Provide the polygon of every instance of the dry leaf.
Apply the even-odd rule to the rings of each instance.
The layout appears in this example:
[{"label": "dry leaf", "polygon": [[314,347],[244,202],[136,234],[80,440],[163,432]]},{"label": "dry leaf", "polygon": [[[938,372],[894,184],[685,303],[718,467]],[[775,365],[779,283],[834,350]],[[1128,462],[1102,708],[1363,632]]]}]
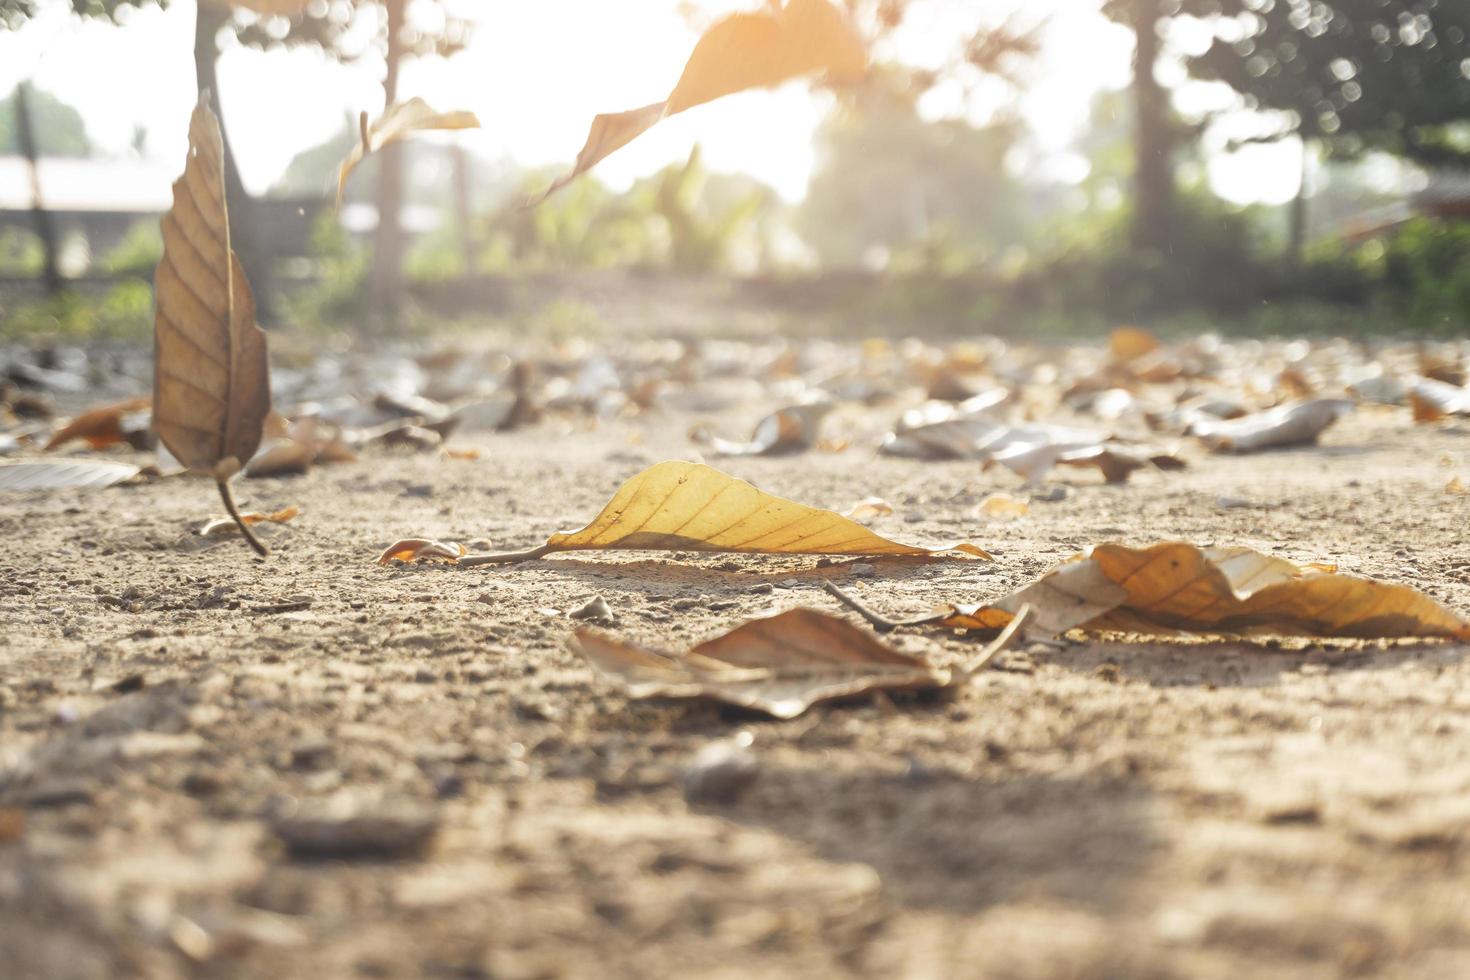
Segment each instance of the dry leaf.
[{"label": "dry leaf", "polygon": [[442,542],[430,539],[404,539],[391,544],[377,559],[378,564],[387,565],[394,560],[409,562],[431,559],[443,559],[452,563],[458,561],[467,551],[464,545],[453,542]]},{"label": "dry leaf", "polygon": [[1188,433],[1199,438],[1213,450],[1221,452],[1248,452],[1271,448],[1314,443],[1322,431],[1353,409],[1353,402],[1338,398],[1321,398],[1282,406],[1240,418],[1228,420],[1196,420],[1189,426]]},{"label": "dry leaf", "polygon": [[1116,360],[1123,361],[1133,360],[1158,349],[1160,344],[1157,338],[1150,332],[1136,327],[1123,327],[1113,330],[1109,336],[1109,348],[1112,355]]},{"label": "dry leaf", "polygon": [[145,449],[149,426],[145,418],[129,419],[151,409],[151,399],[143,396],[88,410],[77,416],[51,436],[44,447],[48,452],[76,439],[83,439],[94,449],[104,449],[125,441],[135,448]]},{"label": "dry leaf", "polygon": [[1459,387],[1431,378],[1417,378],[1412,384],[1409,395],[1414,421],[1419,422],[1436,421],[1450,415],[1470,415],[1470,388]]},{"label": "dry leaf", "polygon": [[1029,504],[1027,500],[1002,493],[995,493],[986,497],[977,507],[977,512],[982,516],[994,519],[1009,520],[1020,518],[1029,514]]},{"label": "dry leaf", "polygon": [[417,132],[436,130],[458,130],[478,128],[480,124],[475,114],[468,111],[439,112],[433,109],[421,98],[416,97],[388,106],[380,117],[369,126],[366,121],[366,112],[362,117],[362,135],[340,167],[336,202],[339,209],[342,205],[346,183],[351,173],[368,154],[379,151],[384,146],[401,140]]},{"label": "dry leaf", "polygon": [[571,172],[555,181],[535,203],[545,199],[664,118],[738,91],[777,85],[792,79],[821,72],[834,83],[858,80],[867,68],[867,52],[864,40],[845,11],[828,0],[789,0],[783,8],[774,0],[767,8],[755,13],[736,13],[712,25],[697,43],[678,82],[666,100],[629,111],[597,115]]},{"label": "dry leaf", "polygon": [[0,807],[0,843],[10,843],[20,840],[24,835],[26,823],[26,811],[18,807],[10,807]]},{"label": "dry leaf", "polygon": [[821,422],[835,406],[829,402],[817,402],[811,404],[789,407],[769,415],[758,424],[749,442],[741,443],[710,435],[701,428],[690,434],[695,442],[708,448],[716,454],[727,456],[756,455],[771,455],[803,451],[810,448],[816,443]]},{"label": "dry leaf", "polygon": [[475,555],[460,563],[466,565],[493,564],[532,559],[554,552],[581,550],[673,550],[776,554],[905,555],[927,556],[956,551],[987,559],[991,556],[970,543],[934,548],[921,548],[893,542],[832,511],[813,508],[764,493],[748,483],[704,465],[681,461],[667,461],[654,466],[626,481],[599,515],[583,529],[554,534],[545,545],[527,552],[498,555]]},{"label": "dry leaf", "polygon": [[213,519],[198,529],[198,535],[205,537],[220,537],[238,533],[240,524],[255,525],[266,522],[281,524],[291,521],[300,514],[300,508],[292,505],[267,515],[251,511],[241,512],[239,525],[230,517]]},{"label": "dry leaf", "polygon": [[1455,475],[1447,484],[1444,489],[1446,493],[1455,494],[1463,494],[1467,493],[1467,487],[1459,475]]},{"label": "dry leaf", "polygon": [[861,523],[865,523],[879,517],[888,516],[894,513],[894,507],[882,498],[870,496],[859,501],[846,511],[842,513],[842,516]]},{"label": "dry leaf", "polygon": [[1034,624],[1056,634],[1072,629],[1122,631],[1150,635],[1182,633],[1370,638],[1447,637],[1470,639],[1470,622],[1413,588],[1335,573],[1330,566],[1296,564],[1244,548],[1206,548],[1173,541],[1138,550],[1115,544],[1101,545],[1058,566],[1030,585],[995,603],[959,607],[934,621],[949,628],[1002,629],[1022,606],[1031,606]]},{"label": "dry leaf", "polygon": [[[241,471],[260,444],[264,420],[271,407],[265,334],[256,324],[254,304],[244,271],[231,248],[224,188],[223,145],[218,123],[203,97],[191,117],[189,154],[183,175],[173,185],[174,204],[162,222],[164,253],[156,274],[154,426],[166,448],[188,469],[213,476],[232,518],[236,513],[228,481]],[[243,524],[242,532],[258,553],[268,552]]]},{"label": "dry leaf", "polygon": [[708,698],[788,719],[798,716],[816,702],[881,690],[917,690],[942,688],[952,683],[953,674],[893,649],[868,632],[840,618],[807,609],[795,609],[767,618],[750,621],[683,654],[664,652],[585,629],[577,632],[572,644],[600,674],[623,684],[631,697]]},{"label": "dry leaf", "polygon": [[130,464],[96,459],[56,459],[52,460],[0,464],[0,492],[108,487],[136,476],[140,473],[140,467]]}]

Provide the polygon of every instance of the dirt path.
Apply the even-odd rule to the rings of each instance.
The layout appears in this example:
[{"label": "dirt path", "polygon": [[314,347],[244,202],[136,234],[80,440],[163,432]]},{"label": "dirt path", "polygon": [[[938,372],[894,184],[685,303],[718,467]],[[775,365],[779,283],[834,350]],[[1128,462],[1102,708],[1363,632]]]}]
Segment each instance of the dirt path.
[{"label": "dirt path", "polygon": [[[478,440],[479,462],[383,453],[293,479],[246,481],[240,491],[258,509],[299,503],[304,515],[271,537],[275,556],[259,563],[236,541],[202,549],[189,530],[218,507],[207,484],[177,480],[107,490],[6,498],[0,508],[0,806],[25,814],[20,840],[0,844],[0,969],[8,980],[126,977],[982,976],[989,977],[1470,977],[1470,687],[1465,645],[1032,643],[950,701],[861,702],[778,723],[702,705],[629,702],[567,651],[568,610],[603,595],[624,634],[677,647],[773,607],[837,608],[817,586],[830,576],[894,615],[1002,593],[1090,543],[1168,539],[1240,544],[1408,583],[1470,611],[1470,498],[1443,492],[1451,475],[1470,475],[1465,426],[1411,427],[1403,410],[1365,410],[1329,431],[1322,447],[1235,459],[1195,455],[1185,473],[1143,473],[1123,488],[1068,474],[1065,496],[1010,524],[976,518],[975,503],[1018,478],[972,465],[874,458],[869,450],[721,464],[771,492],[838,509],[876,493],[898,508],[875,529],[917,543],[966,537],[996,552],[997,562],[879,563],[871,580],[810,560],[653,555],[563,556],[505,569],[379,568],[370,559],[391,539],[412,534],[524,547],[593,516],[620,481],[652,461],[690,454],[683,418],[542,427]],[[748,733],[760,776],[732,803],[686,803],[683,773],[700,747]],[[313,861],[322,825],[355,813],[360,855]],[[903,631],[893,641],[943,660],[975,651],[977,639]],[[720,419],[734,434],[755,415]]]}]

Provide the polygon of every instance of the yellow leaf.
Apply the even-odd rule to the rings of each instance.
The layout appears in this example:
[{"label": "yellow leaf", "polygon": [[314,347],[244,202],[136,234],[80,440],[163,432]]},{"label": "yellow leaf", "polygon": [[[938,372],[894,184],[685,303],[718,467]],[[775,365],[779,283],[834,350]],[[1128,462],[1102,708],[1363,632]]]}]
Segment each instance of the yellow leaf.
[{"label": "yellow leaf", "polygon": [[845,620],[808,609],[794,609],[767,618],[751,621],[679,655],[612,638],[595,630],[579,630],[572,644],[599,673],[623,683],[632,697],[707,698],[763,712],[781,719],[795,718],[816,702],[881,690],[920,690],[949,686],[954,675],[898,651]]},{"label": "yellow leaf", "polygon": [[736,13],[712,25],[697,43],[678,82],[666,100],[632,110],[598,115],[571,171],[554,182],[533,204],[539,203],[664,118],[735,92],[776,85],[798,77],[822,72],[833,82],[851,82],[861,77],[867,68],[867,46],[847,12],[827,0],[789,0],[784,7],[775,5],[756,13]]},{"label": "yellow leaf", "polygon": [[1151,332],[1135,327],[1121,327],[1112,331],[1109,337],[1109,345],[1110,351],[1115,359],[1121,361],[1133,360],[1158,349],[1160,345],[1158,340]]},{"label": "yellow leaf", "polygon": [[368,154],[379,151],[383,146],[399,141],[417,132],[433,130],[457,130],[479,128],[480,124],[475,114],[468,111],[439,112],[433,109],[421,98],[416,97],[388,106],[378,120],[368,126],[364,112],[362,139],[354,147],[340,167],[336,206],[341,207],[347,181],[352,171]]},{"label": "yellow leaf", "polygon": [[477,555],[460,562],[464,565],[494,564],[525,560],[556,552],[580,550],[674,550],[774,554],[898,555],[925,556],[957,551],[988,559],[989,555],[971,543],[924,549],[891,541],[832,511],[814,508],[764,493],[748,483],[701,464],[669,460],[652,467],[626,481],[600,514],[583,529],[553,534],[545,545],[527,552],[498,555]]},{"label": "yellow leaf", "polygon": [[1444,488],[1446,493],[1455,494],[1463,494],[1467,493],[1467,487],[1463,480],[1458,475],[1453,477]]},{"label": "yellow leaf", "polygon": [[1245,548],[1207,548],[1173,541],[1138,550],[1115,544],[1101,545],[1056,567],[1032,584],[994,603],[959,607],[934,621],[949,628],[1001,629],[1023,605],[1030,605],[1037,626],[1058,633],[1071,629],[1122,631],[1150,635],[1181,633],[1369,638],[1446,637],[1470,639],[1470,622],[1413,588],[1336,573],[1333,565],[1299,565]]},{"label": "yellow leaf", "polygon": [[431,559],[443,559],[453,563],[466,553],[466,549],[463,545],[452,542],[442,542],[430,539],[404,539],[391,544],[378,558],[378,564],[387,565],[394,560],[409,562]]},{"label": "yellow leaf", "polygon": [[1003,520],[1010,520],[1026,516],[1029,512],[1029,501],[1002,493],[995,493],[986,497],[977,507],[979,514],[989,518]]},{"label": "yellow leaf", "polygon": [[[155,340],[154,427],[167,449],[188,469],[213,476],[232,518],[236,513],[228,482],[254,454],[261,441],[264,421],[271,408],[265,333],[256,325],[254,303],[245,274],[231,246],[224,187],[223,142],[217,120],[202,97],[192,115],[189,131],[190,148],[183,175],[173,184],[173,205],[162,221],[164,252],[155,276]],[[259,554],[267,554],[266,549],[242,523],[242,533]]]}]

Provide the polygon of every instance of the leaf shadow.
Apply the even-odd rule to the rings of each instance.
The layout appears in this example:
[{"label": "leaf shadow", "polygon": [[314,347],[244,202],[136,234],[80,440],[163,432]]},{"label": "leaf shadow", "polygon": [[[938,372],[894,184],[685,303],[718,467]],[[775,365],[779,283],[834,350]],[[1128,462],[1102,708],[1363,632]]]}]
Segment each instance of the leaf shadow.
[{"label": "leaf shadow", "polygon": [[1160,642],[1093,641],[1069,645],[1039,658],[1069,671],[1123,681],[1137,681],[1156,687],[1262,688],[1280,685],[1291,675],[1396,670],[1410,664],[1451,666],[1470,656],[1470,646],[1433,640],[1390,641],[1237,639],[1203,639]]},{"label": "leaf shadow", "polygon": [[697,560],[669,559],[606,560],[561,556],[535,561],[534,566],[613,592],[646,594],[695,589],[739,592],[764,583],[774,585],[792,580],[801,585],[817,587],[826,579],[848,577],[850,565],[863,562],[880,565],[884,578],[902,579],[918,577],[921,572],[947,559],[924,557],[860,557],[816,566],[811,556],[762,556],[736,555],[741,567],[719,567],[720,563],[731,561],[731,555],[703,554]]},{"label": "leaf shadow", "polygon": [[742,805],[721,815],[736,822],[764,827],[803,843],[827,860],[868,864],[879,874],[888,898],[905,907],[971,912],[1010,901],[1046,898],[1108,911],[1126,902],[1130,883],[1143,873],[1162,841],[1155,828],[1150,794],[1136,784],[1102,778],[1084,779],[1026,775],[1010,778],[976,778],[951,769],[923,770],[914,774],[828,768],[804,768],[769,771]]}]

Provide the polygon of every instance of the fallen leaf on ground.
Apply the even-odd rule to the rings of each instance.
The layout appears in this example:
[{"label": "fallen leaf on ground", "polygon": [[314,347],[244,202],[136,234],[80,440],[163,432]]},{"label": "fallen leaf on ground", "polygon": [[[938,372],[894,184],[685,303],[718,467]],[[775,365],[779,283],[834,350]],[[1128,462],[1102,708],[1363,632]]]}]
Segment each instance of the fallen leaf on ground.
[{"label": "fallen leaf on ground", "polygon": [[[240,523],[247,525],[255,525],[266,522],[282,524],[290,521],[300,514],[300,508],[292,505],[267,515],[251,511],[240,512]],[[239,532],[239,525],[230,517],[212,519],[199,529],[198,534],[204,537],[218,537],[227,536]]]},{"label": "fallen leaf on ground", "polygon": [[18,807],[0,807],[0,843],[6,843],[18,841],[23,837],[26,823],[26,811]]},{"label": "fallen leaf on ground", "polygon": [[480,123],[474,113],[466,111],[437,112],[421,98],[416,97],[388,106],[380,117],[369,126],[366,121],[366,113],[362,115],[361,137],[340,167],[336,207],[341,208],[347,181],[351,173],[366,156],[418,132],[434,130],[457,130],[479,128]]},{"label": "fallen leaf on ground", "polygon": [[143,396],[88,410],[77,416],[51,436],[44,447],[48,452],[76,439],[84,440],[94,449],[104,449],[125,441],[137,449],[147,448],[147,439],[150,426],[146,414],[151,406],[151,398]]},{"label": "fallen leaf on ground", "polygon": [[662,119],[730,94],[754,88],[773,86],[801,76],[823,73],[830,81],[847,82],[861,78],[867,67],[867,46],[848,13],[828,0],[789,0],[783,7],[774,2],[758,12],[733,14],[715,23],[700,37],[674,89],[665,101],[623,112],[597,115],[571,172],[555,181],[536,203],[551,195],[613,152],[629,143]]},{"label": "fallen leaf on ground", "polygon": [[1140,549],[1104,544],[1061,564],[1030,585],[994,603],[957,607],[933,620],[939,626],[991,630],[1003,628],[1022,606],[1031,606],[1035,625],[1054,634],[1076,629],[1162,635],[1182,633],[1362,638],[1449,637],[1470,639],[1470,622],[1413,588],[1337,573],[1325,565],[1300,565],[1245,548],[1202,548],[1174,541]]},{"label": "fallen leaf on ground", "polygon": [[892,515],[895,511],[891,504],[879,497],[868,497],[859,501],[841,515],[846,518],[863,523],[879,517]]},{"label": "fallen leaf on ground", "polygon": [[632,698],[706,698],[766,713],[780,719],[796,718],[816,702],[881,690],[923,690],[950,686],[955,675],[891,648],[875,636],[841,618],[806,609],[795,609],[767,618],[751,621],[680,654],[657,650],[586,629],[578,631],[572,645],[601,674],[624,685]]},{"label": "fallen leaf on ground", "polygon": [[17,462],[0,464],[0,491],[10,492],[80,488],[99,488],[111,486],[138,475],[141,468],[135,465],[105,460],[81,459],[57,459],[32,462]]},{"label": "fallen leaf on ground", "polygon": [[994,519],[1010,520],[1025,516],[1029,513],[1029,504],[1027,500],[1002,493],[995,493],[986,497],[977,507],[978,513],[982,516]]},{"label": "fallen leaf on ground", "polygon": [[1446,493],[1455,494],[1463,494],[1467,493],[1467,487],[1461,477],[1456,474],[1447,484],[1444,489]]},{"label": "fallen leaf on ground", "polygon": [[653,466],[625,482],[601,513],[583,529],[554,534],[544,545],[526,552],[492,555],[476,555],[462,561],[462,565],[494,564],[526,560],[556,552],[580,550],[671,550],[765,554],[809,554],[935,556],[952,551],[989,559],[989,554],[969,543],[924,549],[891,541],[832,511],[810,507],[765,493],[748,483],[704,465],[681,461],[668,461]]},{"label": "fallen leaf on ground", "polygon": [[1187,430],[1216,452],[1248,452],[1271,448],[1314,443],[1320,434],[1338,419],[1353,410],[1353,402],[1338,398],[1321,398],[1282,406],[1231,420],[1200,419],[1193,422]]},{"label": "fallen leaf on ground", "polygon": [[803,451],[812,447],[817,441],[821,422],[835,406],[829,402],[819,402],[810,404],[785,408],[766,417],[757,426],[749,442],[742,443],[711,435],[701,428],[690,434],[694,441],[719,455],[729,456],[752,455],[770,455]]},{"label": "fallen leaf on ground", "polygon": [[1124,361],[1135,359],[1156,350],[1161,346],[1158,340],[1151,332],[1135,327],[1121,327],[1112,331],[1109,336],[1109,350],[1115,359]]},{"label": "fallen leaf on ground", "polygon": [[[173,184],[173,205],[162,221],[164,252],[155,276],[155,346],[154,427],[165,446],[188,469],[213,476],[230,516],[237,514],[228,482],[242,470],[261,442],[264,421],[270,409],[270,388],[265,334],[255,323],[255,307],[244,270],[231,247],[224,187],[223,144],[219,124],[202,98],[191,117],[185,173]],[[269,553],[244,524],[241,532],[259,554]]]},{"label": "fallen leaf on ground", "polygon": [[443,559],[452,563],[458,561],[467,551],[464,545],[453,542],[442,542],[430,539],[402,539],[389,546],[377,559],[378,564],[387,565],[394,560],[409,562],[432,559]]},{"label": "fallen leaf on ground", "polygon": [[1409,394],[1414,422],[1431,422],[1453,415],[1470,415],[1470,388],[1460,387],[1435,379],[1420,377],[1413,382]]}]

